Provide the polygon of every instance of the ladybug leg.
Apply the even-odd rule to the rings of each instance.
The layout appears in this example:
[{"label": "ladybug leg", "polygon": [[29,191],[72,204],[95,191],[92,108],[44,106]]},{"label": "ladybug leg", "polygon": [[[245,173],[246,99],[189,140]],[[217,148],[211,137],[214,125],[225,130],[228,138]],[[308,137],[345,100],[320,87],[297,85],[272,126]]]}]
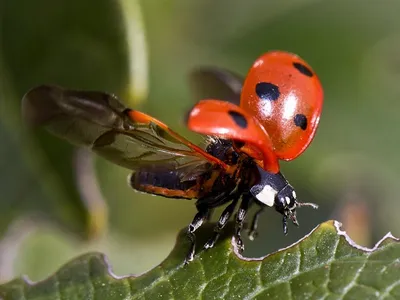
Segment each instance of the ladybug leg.
[{"label": "ladybug leg", "polygon": [[221,215],[219,219],[217,224],[214,229],[214,234],[207,242],[204,246],[205,249],[209,249],[213,247],[218,239],[222,230],[228,222],[238,202],[239,198],[240,197],[237,197],[233,199],[233,200],[225,209]]},{"label": "ladybug leg", "polygon": [[243,196],[241,203],[236,216],[236,225],[234,239],[235,237],[236,246],[239,253],[243,252],[244,248],[244,246],[243,242],[241,238],[241,231],[243,227],[243,223],[249,208],[250,201],[252,196],[249,194]]},{"label": "ladybug leg", "polygon": [[258,236],[258,232],[257,230],[258,226],[258,222],[261,214],[264,212],[265,206],[261,206],[256,212],[254,216],[253,217],[251,225],[248,232],[248,236],[251,241],[252,241]]},{"label": "ladybug leg", "polygon": [[187,236],[191,243],[189,251],[185,259],[185,264],[187,264],[193,260],[195,252],[196,238],[195,234],[194,233],[203,223],[206,220],[210,210],[207,206],[200,206],[202,207],[198,207],[198,212],[195,216],[193,220],[189,225],[187,231]]}]

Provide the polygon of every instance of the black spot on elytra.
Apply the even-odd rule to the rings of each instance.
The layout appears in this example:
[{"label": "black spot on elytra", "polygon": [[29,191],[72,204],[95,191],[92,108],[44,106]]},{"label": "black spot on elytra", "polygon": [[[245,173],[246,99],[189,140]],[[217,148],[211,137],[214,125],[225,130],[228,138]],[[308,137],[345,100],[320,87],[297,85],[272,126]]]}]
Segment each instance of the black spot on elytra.
[{"label": "black spot on elytra", "polygon": [[307,126],[307,119],[305,115],[301,114],[296,114],[295,118],[294,116],[294,121],[295,125],[299,127],[303,130],[306,130]]},{"label": "black spot on elytra", "polygon": [[265,100],[273,101],[278,99],[280,95],[280,92],[278,86],[268,82],[261,82],[256,85],[256,93],[260,99]]},{"label": "black spot on elytra", "polygon": [[228,113],[232,118],[237,125],[242,128],[247,128],[248,124],[248,123],[245,116],[240,113],[236,111],[230,110]]},{"label": "black spot on elytra", "polygon": [[293,66],[301,73],[304,75],[309,76],[307,77],[311,77],[313,76],[313,72],[306,66],[298,62],[293,62]]}]

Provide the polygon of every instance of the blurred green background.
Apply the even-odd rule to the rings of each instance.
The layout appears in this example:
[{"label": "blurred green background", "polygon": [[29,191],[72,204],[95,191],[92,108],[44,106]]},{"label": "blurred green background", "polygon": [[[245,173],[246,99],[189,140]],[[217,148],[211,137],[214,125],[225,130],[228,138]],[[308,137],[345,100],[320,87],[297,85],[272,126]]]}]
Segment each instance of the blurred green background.
[{"label": "blurred green background", "polygon": [[[274,49],[287,50],[301,55],[319,75],[325,90],[325,102],[319,130],[310,148],[295,161],[281,164],[285,174],[296,189],[300,200],[318,203],[320,210],[303,209],[299,211],[300,229],[290,226],[287,238],[281,233],[281,217],[271,209],[261,217],[259,238],[252,243],[245,238],[246,256],[260,256],[286,246],[302,237],[322,221],[333,218],[342,222],[352,238],[364,246],[373,246],[388,230],[400,237],[399,200],[400,162],[400,116],[400,2],[395,0],[343,0],[325,1],[303,0],[290,1],[252,0],[189,1],[183,0],[126,0],[122,2],[107,0],[0,0],[0,274],[0,283],[26,273],[32,281],[43,279],[72,257],[90,250],[97,250],[107,254],[116,274],[120,275],[141,273],[161,262],[172,248],[178,231],[190,222],[195,212],[194,202],[165,199],[135,193],[125,184],[129,171],[92,156],[42,131],[33,131],[25,127],[20,116],[20,100],[25,92],[36,85],[46,83],[81,89],[93,89],[118,94],[127,105],[155,116],[189,138],[196,138],[182,125],[182,116],[193,101],[186,78],[192,68],[203,65],[217,65],[245,75],[254,60],[262,53]],[[148,93],[143,101],[137,101],[145,92],[148,78]],[[132,81],[137,90],[139,95],[132,94]],[[144,33],[146,45],[140,38]]]}]

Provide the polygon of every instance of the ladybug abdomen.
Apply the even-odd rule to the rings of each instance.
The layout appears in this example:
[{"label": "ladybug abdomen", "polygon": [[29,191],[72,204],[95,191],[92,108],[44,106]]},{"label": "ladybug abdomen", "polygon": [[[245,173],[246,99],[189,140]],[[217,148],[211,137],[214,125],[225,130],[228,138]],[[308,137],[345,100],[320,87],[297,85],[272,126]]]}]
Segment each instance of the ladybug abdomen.
[{"label": "ladybug abdomen", "polygon": [[267,52],[257,60],[249,72],[243,87],[241,98],[241,107],[252,114],[266,130],[272,142],[277,158],[285,160],[292,160],[302,153],[308,146],[312,140],[317,129],[323,101],[323,92],[321,84],[317,76],[308,64],[296,55],[279,51]]},{"label": "ladybug abdomen", "polygon": [[131,174],[129,179],[129,183],[133,189],[146,193],[164,196],[164,197],[184,199],[192,199],[197,197],[198,190],[197,188],[197,180],[182,181],[180,174],[176,171],[159,169],[158,171],[151,168],[149,170],[143,169],[137,171]]}]

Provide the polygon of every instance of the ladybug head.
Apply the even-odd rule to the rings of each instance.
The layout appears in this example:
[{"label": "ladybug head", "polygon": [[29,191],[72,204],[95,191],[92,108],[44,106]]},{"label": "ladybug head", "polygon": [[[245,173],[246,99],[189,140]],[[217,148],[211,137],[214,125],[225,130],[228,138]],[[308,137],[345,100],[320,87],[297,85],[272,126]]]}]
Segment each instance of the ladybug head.
[{"label": "ladybug head", "polygon": [[268,206],[273,207],[280,213],[283,215],[283,228],[284,234],[287,234],[287,221],[288,217],[297,227],[299,225],[296,216],[296,208],[302,206],[310,206],[316,209],[318,206],[312,203],[302,203],[297,201],[296,197],[296,193],[293,187],[288,182],[284,176],[279,172],[275,174],[268,172],[257,166],[260,174],[260,181],[249,190],[255,198],[260,202]]},{"label": "ladybug head", "polygon": [[283,214],[287,211],[289,212],[290,211],[295,212],[296,207],[297,205],[296,194],[294,189],[291,185],[287,183],[282,189],[278,191],[275,197],[274,202],[274,206],[277,211]]}]

